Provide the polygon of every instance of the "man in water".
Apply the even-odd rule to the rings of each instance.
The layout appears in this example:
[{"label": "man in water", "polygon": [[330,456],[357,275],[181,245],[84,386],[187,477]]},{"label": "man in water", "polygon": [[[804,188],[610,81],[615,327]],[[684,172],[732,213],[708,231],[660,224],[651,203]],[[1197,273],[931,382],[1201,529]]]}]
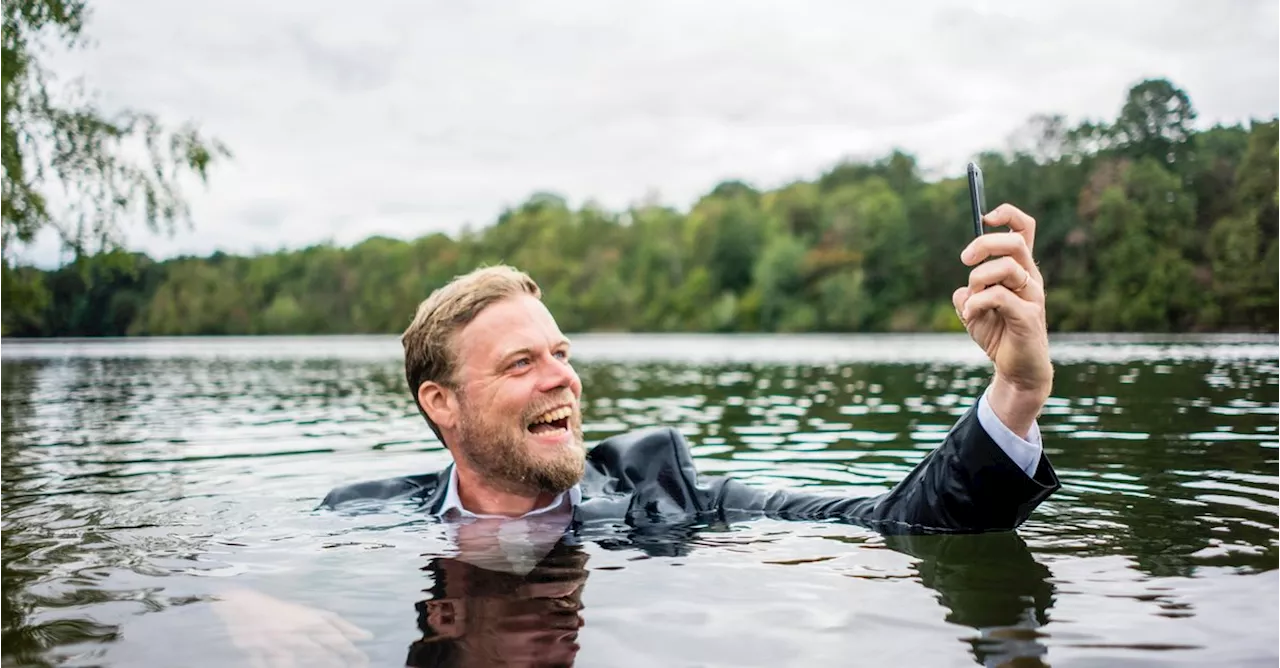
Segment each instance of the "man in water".
[{"label": "man in water", "polygon": [[955,290],[952,303],[970,335],[994,363],[994,378],[978,402],[951,429],[943,443],[888,493],[866,499],[763,489],[721,477],[699,479],[684,439],[673,429],[656,428],[609,438],[587,452],[581,429],[581,383],[570,361],[570,344],[541,300],[539,287],[529,276],[509,267],[488,267],[457,278],[425,299],[402,338],[409,391],[431,429],[453,456],[454,463],[441,472],[358,483],[331,490],[321,505],[335,507],[355,502],[409,500],[445,521],[472,521],[480,518],[537,521],[559,516],[578,526],[598,521],[633,526],[692,519],[720,520],[758,516],[813,520],[835,519],[893,532],[970,532],[1015,529],[1060,484],[1041,448],[1035,421],[1051,391],[1053,371],[1048,351],[1043,280],[1032,255],[1036,221],[1007,203],[986,215],[986,224],[1011,231],[981,235],[964,248],[960,259],[972,268],[968,285]]},{"label": "man in water", "polygon": [[[971,270],[968,285],[953,292],[953,304],[966,329],[995,365],[993,380],[977,403],[959,419],[940,445],[887,494],[866,498],[766,490],[721,477],[699,477],[684,439],[672,429],[654,428],[607,439],[587,452],[581,430],[581,383],[570,362],[570,347],[529,276],[508,267],[485,268],[455,279],[425,300],[404,335],[406,377],[416,404],[455,462],[440,472],[353,484],[332,490],[321,504],[327,508],[400,499],[417,505],[453,528],[458,556],[432,559],[432,596],[417,606],[420,638],[411,645],[406,665],[453,665],[475,657],[513,656],[556,665],[571,664],[576,653],[584,556],[567,545],[602,534],[606,543],[657,553],[679,548],[685,527],[764,516],[786,519],[834,519],[876,528],[893,540],[920,538],[906,534],[1002,531],[1018,527],[1060,484],[1041,448],[1036,419],[1051,391],[1053,371],[1048,352],[1043,281],[1032,255],[1036,221],[1007,204],[986,215],[986,224],[1011,230],[977,237],[960,255]],[[368,635],[334,614],[280,601],[252,591],[231,591],[216,605],[235,645],[264,665],[289,665],[302,655],[362,665],[366,659],[350,642]],[[997,546],[995,553],[1006,558],[1027,552]]]}]

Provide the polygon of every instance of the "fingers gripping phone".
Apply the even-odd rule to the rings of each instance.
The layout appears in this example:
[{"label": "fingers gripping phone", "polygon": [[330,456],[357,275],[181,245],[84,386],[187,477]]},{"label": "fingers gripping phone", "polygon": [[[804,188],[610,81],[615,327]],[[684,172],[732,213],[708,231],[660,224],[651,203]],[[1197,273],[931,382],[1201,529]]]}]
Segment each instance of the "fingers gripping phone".
[{"label": "fingers gripping phone", "polygon": [[980,168],[976,163],[970,162],[967,167],[969,190],[972,214],[973,230],[975,237],[983,235],[983,225],[982,218],[985,212],[984,191],[982,172]]}]

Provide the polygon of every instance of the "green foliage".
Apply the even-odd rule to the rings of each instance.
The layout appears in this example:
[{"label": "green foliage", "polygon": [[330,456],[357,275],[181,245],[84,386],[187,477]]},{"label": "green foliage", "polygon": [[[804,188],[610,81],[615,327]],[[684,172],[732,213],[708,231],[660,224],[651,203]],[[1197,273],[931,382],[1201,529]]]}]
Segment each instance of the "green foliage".
[{"label": "green foliage", "polygon": [[[2,124],[3,206],[2,251],[6,264],[16,246],[30,243],[41,229],[51,228],[74,254],[116,251],[122,243],[121,218],[140,215],[149,229],[171,231],[177,223],[190,221],[180,181],[189,174],[204,182],[212,163],[231,154],[220,142],[205,139],[192,124],[170,132],[153,115],[126,109],[110,115],[96,107],[78,86],[59,85],[39,61],[51,40],[68,50],[84,46],[83,31],[88,12],[85,0],[14,0],[4,3],[0,71],[3,81]],[[145,155],[141,161],[129,156]]]},{"label": "green foliage", "polygon": [[783,233],[775,237],[763,253],[755,269],[754,281],[759,297],[759,323],[767,330],[777,329],[781,323],[787,320],[788,312],[804,303],[796,297],[802,294],[806,284],[803,263],[807,248],[791,234]]},{"label": "green foliage", "polygon": [[1228,328],[1274,329],[1277,310],[1280,306],[1278,278],[1277,235],[1278,139],[1278,123],[1273,122],[1257,126],[1251,134],[1236,177],[1238,186],[1233,209],[1213,225],[1209,236],[1208,251],[1212,271],[1214,292],[1217,298],[1214,311]]},{"label": "green foliage", "polygon": [[[542,286],[545,300],[566,331],[963,331],[950,302],[951,292],[968,280],[958,254],[970,239],[966,184],[961,177],[925,182],[911,156],[895,151],[879,161],[841,163],[817,179],[762,192],[736,180],[719,184],[686,213],[649,204],[614,213],[589,204],[575,210],[556,194],[539,193],[501,215],[492,226],[451,237],[437,233],[410,241],[374,237],[346,250],[326,245],[248,258],[223,255],[152,263],[144,257],[113,252],[86,257],[54,272],[4,267],[4,332],[14,335],[373,333],[403,331],[420,300],[455,276],[483,264],[507,262],[528,271]],[[1038,218],[1036,257],[1048,283],[1048,317],[1051,330],[1160,331],[1235,329],[1277,330],[1277,121],[1193,131],[1190,98],[1166,81],[1146,81],[1132,89],[1113,124],[1091,121],[1069,128],[1061,116],[1036,116],[1016,134],[1010,151],[981,154],[990,203],[1011,201]]]},{"label": "green foliage", "polygon": [[1145,80],[1132,88],[1116,122],[1113,130],[1125,153],[1137,158],[1148,157],[1164,163],[1177,163],[1184,155],[1193,131],[1192,124],[1196,116],[1187,94],[1164,79]]},{"label": "green foliage", "polygon": [[1135,163],[1104,164],[1099,169],[1109,177],[1118,172],[1118,183],[1106,187],[1091,221],[1091,253],[1096,259],[1094,288],[1097,296],[1092,312],[1093,330],[1150,331],[1185,330],[1195,324],[1195,316],[1202,306],[1206,287],[1195,280],[1193,263],[1185,256],[1191,246],[1193,208],[1189,197],[1180,191],[1178,179],[1150,157]]},{"label": "green foliage", "polygon": [[12,335],[28,335],[32,336],[49,335],[49,330],[45,323],[46,313],[49,309],[51,295],[45,283],[44,273],[29,267],[12,268],[8,263],[0,263],[0,304],[4,304],[0,321],[0,334],[7,336]]}]

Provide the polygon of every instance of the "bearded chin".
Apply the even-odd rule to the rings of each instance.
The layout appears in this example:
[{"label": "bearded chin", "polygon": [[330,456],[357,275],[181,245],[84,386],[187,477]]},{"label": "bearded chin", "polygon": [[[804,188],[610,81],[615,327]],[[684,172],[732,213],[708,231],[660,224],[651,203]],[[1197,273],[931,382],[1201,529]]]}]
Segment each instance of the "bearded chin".
[{"label": "bearded chin", "polygon": [[493,486],[505,492],[532,496],[541,493],[557,494],[570,488],[581,480],[585,470],[585,451],[581,425],[573,420],[569,421],[574,443],[571,447],[557,449],[540,457],[529,451],[524,433],[485,424],[465,414],[459,425],[467,462]]}]

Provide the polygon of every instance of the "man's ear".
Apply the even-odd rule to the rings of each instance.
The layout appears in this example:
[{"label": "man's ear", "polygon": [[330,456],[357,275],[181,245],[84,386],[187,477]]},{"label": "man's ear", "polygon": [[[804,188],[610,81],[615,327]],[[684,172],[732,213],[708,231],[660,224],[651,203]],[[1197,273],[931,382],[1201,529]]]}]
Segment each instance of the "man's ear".
[{"label": "man's ear", "polygon": [[439,638],[450,639],[457,638],[465,634],[465,609],[466,601],[461,599],[443,599],[426,601],[427,612],[426,621]]},{"label": "man's ear", "polygon": [[442,429],[453,429],[458,423],[458,405],[455,393],[450,389],[438,383],[431,381],[426,381],[419,385],[417,396],[419,402],[423,409],[437,426]]}]

